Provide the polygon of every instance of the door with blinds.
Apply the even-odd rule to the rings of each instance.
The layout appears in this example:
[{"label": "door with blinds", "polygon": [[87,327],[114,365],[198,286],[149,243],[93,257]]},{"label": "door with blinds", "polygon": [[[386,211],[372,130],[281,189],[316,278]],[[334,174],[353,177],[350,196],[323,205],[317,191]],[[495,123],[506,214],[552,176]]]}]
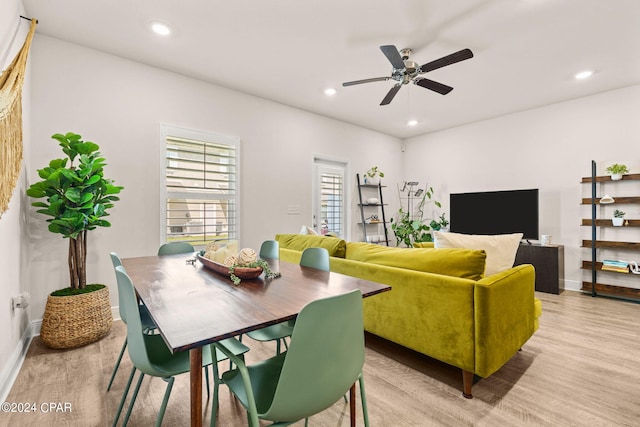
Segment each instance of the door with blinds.
[{"label": "door with blinds", "polygon": [[239,141],[234,138],[205,132],[193,131],[166,126],[162,128],[165,146],[164,167],[163,229],[166,241],[187,241],[195,246],[199,246],[215,240],[238,239],[238,214],[239,186],[238,181]]},{"label": "door with blinds", "polygon": [[313,227],[320,235],[333,234],[345,238],[346,236],[346,195],[345,191],[346,187],[345,182],[347,163],[325,160],[317,158],[314,161],[314,174]]}]

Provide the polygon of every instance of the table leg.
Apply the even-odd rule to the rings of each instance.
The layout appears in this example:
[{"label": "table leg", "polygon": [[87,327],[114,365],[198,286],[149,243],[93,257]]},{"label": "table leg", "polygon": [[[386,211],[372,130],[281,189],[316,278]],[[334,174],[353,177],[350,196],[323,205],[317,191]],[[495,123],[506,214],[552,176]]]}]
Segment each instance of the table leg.
[{"label": "table leg", "polygon": [[190,349],[190,379],[191,427],[202,427],[202,347]]},{"label": "table leg", "polygon": [[350,415],[350,425],[351,427],[355,427],[356,425],[356,406],[355,402],[356,394],[356,387],[355,382],[350,389],[349,393]]}]

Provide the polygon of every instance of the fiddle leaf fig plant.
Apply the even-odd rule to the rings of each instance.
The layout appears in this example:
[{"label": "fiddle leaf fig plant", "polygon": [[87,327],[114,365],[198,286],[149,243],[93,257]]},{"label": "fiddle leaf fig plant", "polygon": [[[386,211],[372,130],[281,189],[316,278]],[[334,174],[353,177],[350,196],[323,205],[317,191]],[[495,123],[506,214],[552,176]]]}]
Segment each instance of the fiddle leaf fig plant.
[{"label": "fiddle leaf fig plant", "polygon": [[50,217],[48,230],[69,239],[68,259],[71,289],[86,289],[86,262],[87,232],[98,227],[110,227],[110,223],[103,218],[109,215],[107,212],[120,197],[115,196],[125,187],[113,185],[113,181],[104,177],[103,169],[106,164],[99,151],[99,145],[89,141],[83,141],[81,135],[69,132],[64,135],[57,133],[52,136],[59,144],[67,158],[51,160],[48,166],[38,170],[38,175],[42,180],[31,185],[27,190],[27,196],[34,198],[45,198],[46,201],[33,202],[32,206],[40,208],[37,212]]}]

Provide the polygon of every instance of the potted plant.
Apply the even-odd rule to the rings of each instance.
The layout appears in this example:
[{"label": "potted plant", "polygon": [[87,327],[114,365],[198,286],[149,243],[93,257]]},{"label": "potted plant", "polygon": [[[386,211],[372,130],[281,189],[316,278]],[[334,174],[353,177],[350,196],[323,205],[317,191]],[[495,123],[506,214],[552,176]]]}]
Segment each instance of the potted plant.
[{"label": "potted plant", "polygon": [[32,202],[33,206],[40,208],[36,211],[49,217],[49,231],[60,234],[69,240],[68,258],[70,282],[68,287],[54,292],[48,296],[42,323],[41,338],[51,348],[70,348],[90,343],[103,337],[110,329],[112,321],[108,288],[100,283],[87,285],[86,276],[87,232],[98,227],[109,227],[110,223],[103,218],[108,215],[107,210],[119,199],[116,195],[123,187],[113,185],[112,181],[103,177],[105,160],[98,151],[99,146],[93,142],[83,141],[80,135],[72,133],[52,135],[59,144],[67,158],[51,160],[48,166],[38,170],[41,181],[32,184],[27,190],[27,195],[34,198],[45,198],[46,201]]},{"label": "potted plant", "polygon": [[370,185],[378,185],[380,182],[380,178],[384,178],[384,174],[377,166],[373,166],[375,167],[372,167],[365,173],[364,178],[364,183]]},{"label": "potted plant", "polygon": [[429,242],[433,241],[433,237],[431,233],[431,222],[428,224],[429,219],[424,219],[424,208],[427,203],[433,202],[437,207],[441,207],[440,201],[432,200],[433,194],[433,188],[429,187],[426,191],[422,192],[422,196],[419,200],[415,213],[412,216],[409,204],[410,200],[408,200],[408,206],[406,210],[401,207],[398,211],[395,218],[390,218],[391,228],[396,238],[396,245],[400,246],[401,243],[408,247],[412,247],[413,243],[418,242]]},{"label": "potted plant", "polygon": [[617,164],[617,163],[607,167],[606,172],[610,174],[612,180],[621,180],[623,174],[629,173],[629,171],[626,165],[622,164]]},{"label": "potted plant", "polygon": [[612,222],[614,226],[623,226],[624,216],[626,213],[620,210],[616,209],[613,214]]},{"label": "potted plant", "polygon": [[430,227],[435,231],[448,231],[448,228],[449,222],[446,218],[446,213],[442,213],[438,219],[436,220],[432,220],[430,223]]}]

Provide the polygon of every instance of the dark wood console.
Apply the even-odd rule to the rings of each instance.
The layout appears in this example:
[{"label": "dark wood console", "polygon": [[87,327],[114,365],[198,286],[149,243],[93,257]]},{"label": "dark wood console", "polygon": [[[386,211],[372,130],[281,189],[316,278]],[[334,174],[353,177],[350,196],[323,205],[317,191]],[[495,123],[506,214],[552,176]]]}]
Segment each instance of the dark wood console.
[{"label": "dark wood console", "polygon": [[531,264],[535,267],[535,290],[543,292],[558,294],[564,289],[564,247],[561,245],[547,245],[543,246],[535,243],[529,244],[524,243],[519,246],[514,265]]}]

